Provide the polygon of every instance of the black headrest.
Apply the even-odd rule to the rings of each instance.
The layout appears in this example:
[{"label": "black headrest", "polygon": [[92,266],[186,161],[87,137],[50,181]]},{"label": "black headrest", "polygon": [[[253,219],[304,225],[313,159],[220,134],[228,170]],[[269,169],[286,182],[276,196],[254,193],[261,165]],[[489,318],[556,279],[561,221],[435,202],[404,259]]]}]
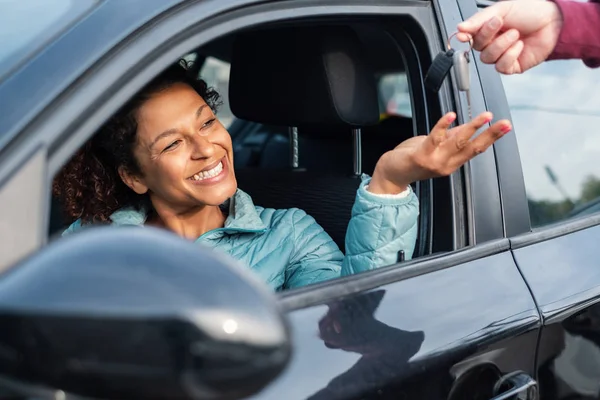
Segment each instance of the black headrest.
[{"label": "black headrest", "polygon": [[342,26],[326,27],[305,27],[281,28],[241,33],[234,42],[231,63],[229,99],[232,112],[239,118],[267,124],[289,126],[332,125],[366,126],[376,124],[379,117],[379,109],[375,76],[369,65],[357,35],[351,28]]}]

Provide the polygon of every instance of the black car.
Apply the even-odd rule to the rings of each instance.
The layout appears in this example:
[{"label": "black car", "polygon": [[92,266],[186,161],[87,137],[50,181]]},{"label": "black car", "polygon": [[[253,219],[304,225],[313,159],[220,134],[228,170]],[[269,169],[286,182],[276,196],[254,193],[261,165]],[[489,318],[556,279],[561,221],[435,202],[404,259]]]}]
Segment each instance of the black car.
[{"label": "black car", "polygon": [[[102,124],[143,85],[182,55],[225,97],[220,116],[233,138],[238,182],[259,204],[270,207],[300,207],[313,216],[342,248],[359,175],[371,172],[379,155],[411,136],[427,133],[444,112],[457,111],[460,122],[468,119],[468,101],[451,74],[438,93],[426,89],[422,81],[435,55],[445,50],[458,22],[490,3],[471,0],[93,0],[32,2],[7,0],[0,3],[0,222],[0,397],[4,399],[155,398],[375,399],[600,399],[600,214],[572,212],[600,195],[594,191],[599,160],[597,75],[578,62],[550,62],[520,77],[503,77],[473,54],[470,59],[471,105],[474,115],[486,110],[515,122],[515,130],[452,176],[417,183],[414,188],[420,200],[419,233],[414,259],[372,271],[272,295],[239,265],[167,233],[151,229],[92,229],[64,239],[59,234],[68,224],[51,192],[53,177]],[[245,72],[247,86],[252,75],[273,96],[273,107],[288,95],[299,104],[310,100],[310,90],[285,91],[294,82],[334,73],[304,66],[302,52],[319,51],[330,38],[357,37],[366,69],[376,81],[382,117],[378,126],[318,126],[302,129],[287,125],[269,109],[252,110],[252,99],[239,106],[245,86],[230,80],[229,69]],[[349,97],[357,88],[350,74],[338,88]],[[245,39],[242,53],[233,43]],[[554,171],[550,181],[545,174],[549,164]],[[451,41],[450,46],[467,49],[467,45]]]}]

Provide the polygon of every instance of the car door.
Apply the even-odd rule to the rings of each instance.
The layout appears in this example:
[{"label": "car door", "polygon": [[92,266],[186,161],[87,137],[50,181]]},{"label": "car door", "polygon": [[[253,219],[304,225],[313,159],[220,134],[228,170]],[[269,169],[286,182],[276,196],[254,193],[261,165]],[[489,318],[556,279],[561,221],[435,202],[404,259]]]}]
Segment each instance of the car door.
[{"label": "car door", "polygon": [[[538,313],[504,241],[481,244],[475,248],[445,256],[433,258],[395,269],[388,269],[365,276],[357,276],[320,287],[315,287],[283,297],[283,304],[288,309],[294,343],[294,356],[290,365],[283,375],[257,398],[353,399],[357,398],[398,399],[490,399],[510,389],[525,391],[533,382],[526,377],[534,374],[534,356],[538,333]],[[504,376],[515,371],[523,371],[521,387],[508,381],[494,392],[494,388]]]},{"label": "car door", "polygon": [[[525,76],[503,78],[518,138],[518,152],[500,154],[504,162],[516,162],[519,153],[523,167],[523,177],[514,176],[515,180],[521,179],[527,189],[530,232],[515,235],[511,241],[517,263],[529,285],[542,313],[544,325],[539,346],[538,373],[543,399],[596,399],[600,394],[600,358],[598,314],[600,310],[600,261],[597,255],[600,217],[592,206],[600,195],[596,127],[598,120],[597,71],[591,70],[579,61],[559,61],[544,64]],[[508,213],[507,218],[517,218]]]},{"label": "car door", "polygon": [[[440,186],[429,201],[433,207],[443,202],[449,210],[449,224],[431,221],[434,250],[441,233],[452,236],[450,247],[441,252],[377,270],[284,293],[279,299],[287,313],[294,343],[294,357],[287,370],[257,397],[280,399],[285,398],[486,399],[518,392],[527,397],[534,385],[535,350],[539,332],[540,318],[534,302],[509,249],[509,241],[504,238],[499,188],[494,152],[483,154],[450,179],[442,181],[449,186],[449,197],[442,197]],[[440,94],[426,92],[423,86],[424,70],[435,54],[444,48],[444,40],[460,17],[458,6],[450,2],[373,2],[367,5],[354,2],[314,1],[279,2],[254,5],[240,1],[210,1],[206,2],[186,2],[152,20],[152,26],[137,30],[124,27],[129,18],[139,22],[133,14],[121,13],[113,20],[113,36],[94,44],[96,50],[121,45],[98,63],[97,55],[85,52],[82,42],[73,56],[79,68],[95,65],[49,108],[24,130],[14,134],[13,148],[43,144],[49,151],[42,154],[44,172],[35,171],[49,182],[56,171],[91,134],[99,122],[105,119],[151,75],[181,53],[227,32],[262,23],[305,17],[369,17],[381,21],[398,16],[414,21],[410,27],[397,26],[399,40],[409,58],[409,75],[418,131],[426,133],[443,111],[457,110],[463,122],[468,111],[464,95],[456,95],[454,82],[445,83]],[[35,76],[34,69],[58,59],[72,43],[67,40],[39,57],[11,83],[15,86]],[[88,23],[77,27],[67,36],[72,39],[103,21],[101,17],[119,10],[118,2],[106,1]],[[474,114],[485,109],[482,88],[474,84],[471,95]],[[25,194],[23,185],[4,185],[0,189],[11,195]],[[36,235],[43,235],[45,226],[36,219]],[[472,66],[473,81],[478,82],[477,70]],[[135,35],[135,40],[123,40],[130,35]],[[134,65],[141,73],[132,74]],[[24,207],[17,203],[10,210]]]},{"label": "car door", "polygon": [[[331,399],[375,398],[380,399],[473,399],[510,398],[518,394],[523,399],[535,398],[535,354],[540,322],[536,306],[508,248],[508,241],[502,238],[502,226],[495,164],[492,152],[489,159],[474,160],[465,171],[468,223],[471,232],[467,240],[474,246],[453,252],[421,258],[399,265],[283,294],[282,302],[289,315],[294,341],[294,358],[285,373],[257,397],[266,399],[287,398]],[[423,9],[433,25],[440,26],[440,32],[433,30],[428,38],[434,44],[428,56],[432,56],[444,46],[438,35],[446,38],[460,17],[456,3],[427,4]],[[466,119],[467,107],[464,96],[457,96],[450,81],[438,97],[444,111],[457,108],[462,120]],[[484,109],[481,86],[475,84],[472,93],[474,114]],[[423,74],[412,77],[411,85],[422,85]],[[376,13],[403,12],[391,7]],[[476,69],[472,66],[473,82],[478,82]],[[436,94],[424,93],[436,99]]]},{"label": "car door", "polygon": [[[500,76],[489,66],[478,66],[489,77],[482,81],[486,95],[507,116],[510,109],[516,139],[496,148],[507,232],[515,259],[532,292],[542,314],[543,324],[536,365],[542,399],[597,399],[600,395],[600,327],[598,318],[600,310],[600,260],[597,256],[600,216],[595,205],[600,195],[598,158],[600,154],[596,129],[599,120],[598,71],[590,69],[578,60],[546,62],[521,76]],[[473,9],[465,12],[471,16]]]}]

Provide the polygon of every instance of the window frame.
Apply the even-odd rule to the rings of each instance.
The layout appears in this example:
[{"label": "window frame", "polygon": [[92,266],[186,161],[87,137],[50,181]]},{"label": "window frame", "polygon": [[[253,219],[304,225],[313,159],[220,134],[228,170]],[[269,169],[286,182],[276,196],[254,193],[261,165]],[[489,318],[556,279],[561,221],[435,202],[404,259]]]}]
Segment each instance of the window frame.
[{"label": "window frame", "polygon": [[[509,238],[530,231],[529,213],[522,170],[521,159],[515,160],[514,155],[519,156],[516,135],[514,131],[504,137],[493,146],[496,163],[496,169],[500,195],[500,206],[504,236]],[[480,61],[479,53],[472,53],[473,63],[478,72],[480,85],[483,91],[486,108],[493,112],[495,120],[505,119],[512,120],[508,103],[500,76],[493,65],[487,65]],[[466,19],[494,2],[474,2],[470,0],[457,0],[461,14],[461,19]]]},{"label": "window frame", "polygon": [[[452,178],[464,180],[464,194],[456,194],[455,201],[464,203],[467,215],[463,218],[456,216],[457,223],[464,224],[467,236],[466,245],[474,245],[488,241],[506,237],[503,215],[503,201],[500,186],[501,182],[497,169],[496,151],[498,146],[502,146],[506,138],[494,144],[490,149],[469,162],[462,169],[462,177],[456,172]],[[435,52],[446,51],[446,39],[456,32],[456,25],[464,19],[465,15],[473,14],[477,7],[472,0],[457,0],[457,3],[433,0],[434,10],[441,30],[439,40],[442,45]],[[440,98],[444,109],[457,111],[458,121],[463,124],[468,118],[468,108],[465,94],[458,91],[455,79],[445,81],[440,92]],[[470,67],[471,90],[470,91],[472,114],[476,115],[489,109],[488,100],[485,95],[485,85],[488,79],[482,73],[478,62],[471,62]],[[453,41],[451,45],[457,48],[468,48]],[[478,60],[477,55],[471,50],[471,60]],[[496,118],[500,118],[501,113],[493,110]]]},{"label": "window frame", "polygon": [[[253,5],[209,18],[216,13],[213,2],[189,2],[155,21],[150,32],[143,29],[136,33],[135,41],[130,40],[108,55],[92,70],[86,73],[53,103],[53,107],[40,114],[19,137],[18,143],[29,141],[49,145],[47,176],[48,182],[79,147],[95,132],[97,127],[107,119],[148,81],[178,57],[224,34],[248,26],[290,18],[361,15],[410,15],[418,22],[429,39],[439,36],[430,3],[403,2],[391,4],[385,2],[366,6],[350,1],[329,6],[320,1],[284,2]],[[288,303],[307,295],[313,299],[362,291],[389,281],[401,280],[504,251],[509,244],[503,240],[492,240],[472,248],[466,247],[440,255],[431,255],[402,264],[400,269],[397,264],[374,271],[288,292],[283,296]],[[446,85],[439,95],[426,94],[423,87],[418,93],[426,102],[441,104],[443,109],[452,109],[450,86]],[[426,111],[413,106],[413,114],[417,132],[428,131],[435,123]],[[441,50],[440,40],[428,40],[422,51],[428,53],[427,58]],[[451,179],[452,191],[463,191],[460,181],[456,176]],[[456,203],[452,198],[452,208],[464,207],[464,213],[469,212],[463,202]],[[45,215],[50,216],[49,189]],[[476,168],[466,166],[467,178]],[[400,41],[414,48],[412,40]],[[423,74],[419,69],[412,69],[413,74]],[[479,201],[485,206],[486,200],[480,197]],[[418,112],[425,113],[425,117],[419,118]],[[409,78],[411,86],[416,80]],[[483,168],[482,174],[490,174]],[[464,114],[464,104],[460,103]],[[486,157],[488,165],[491,157]],[[413,95],[417,92],[411,88]]]},{"label": "window frame", "polygon": [[43,194],[51,190],[45,173],[46,167],[46,148],[38,146],[26,146],[20,152],[15,164],[11,166],[11,174],[5,179],[0,181],[0,200],[12,206],[0,208],[0,236],[4,238],[0,243],[0,273],[11,267],[32,253],[38,250],[44,243],[46,239],[45,231],[39,228],[47,225],[49,214],[45,212],[45,198]]}]

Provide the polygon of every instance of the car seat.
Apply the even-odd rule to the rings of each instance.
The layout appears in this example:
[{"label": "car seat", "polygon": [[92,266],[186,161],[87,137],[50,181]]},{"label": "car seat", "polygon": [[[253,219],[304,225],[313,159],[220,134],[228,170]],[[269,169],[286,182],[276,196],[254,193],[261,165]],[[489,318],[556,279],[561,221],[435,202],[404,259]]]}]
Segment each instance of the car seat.
[{"label": "car seat", "polygon": [[[354,164],[359,153],[353,155],[353,134],[360,132],[361,143],[376,143],[358,160],[365,161],[366,172],[371,172],[379,156],[402,141],[402,135],[391,135],[387,125],[379,124],[379,108],[375,75],[368,62],[357,34],[349,26],[274,28],[242,33],[235,40],[232,51],[229,93],[231,111],[239,118],[265,124],[297,128],[302,141],[299,146],[299,165],[283,167],[285,159],[289,160],[289,141],[280,138],[266,146],[261,157],[261,168],[244,168],[236,171],[239,187],[250,194],[257,205],[275,208],[299,207],[313,216],[343,251],[346,230],[360,179]],[[406,118],[401,129],[405,137],[412,137],[412,122]]]}]

